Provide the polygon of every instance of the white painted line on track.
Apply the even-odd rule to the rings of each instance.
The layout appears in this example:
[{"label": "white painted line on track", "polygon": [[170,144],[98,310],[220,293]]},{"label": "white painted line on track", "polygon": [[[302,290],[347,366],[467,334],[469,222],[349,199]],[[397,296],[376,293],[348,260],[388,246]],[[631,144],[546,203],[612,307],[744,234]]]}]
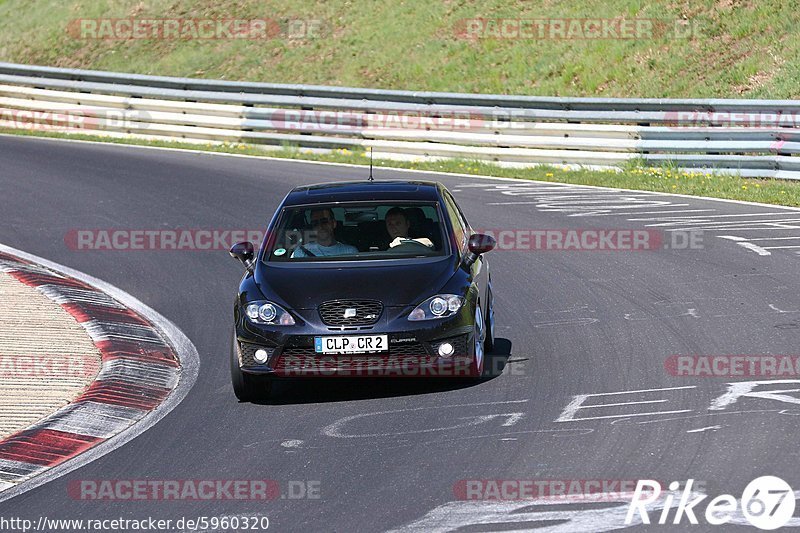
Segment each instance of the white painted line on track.
[{"label": "white painted line on track", "polygon": [[454,425],[439,427],[396,432],[384,433],[354,434],[346,434],[342,432],[343,426],[348,423],[355,420],[373,416],[379,416],[428,410],[439,410],[449,408],[502,405],[524,403],[530,400],[512,400],[493,402],[485,402],[465,404],[434,405],[430,406],[361,413],[340,418],[322,429],[321,433],[326,436],[336,438],[360,438],[393,437],[409,434],[420,434],[457,429],[474,426],[500,418],[507,420],[501,425],[507,427],[515,424],[524,417],[524,412],[480,414],[458,418],[465,421]]},{"label": "white painted line on track", "polygon": [[686,433],[699,433],[704,432],[708,430],[711,430],[722,429],[722,426],[718,425],[713,425],[715,426],[710,426],[691,430],[687,430]]},{"label": "white painted line on track", "polygon": [[725,227],[738,232],[745,231],[762,231],[767,230],[771,232],[777,231],[798,230],[799,228],[795,226],[782,227],[771,225],[767,226],[753,227],[752,228],[746,227],[738,227],[734,226],[730,226],[720,227],[721,229],[725,229]]},{"label": "white painted line on track", "polygon": [[742,240],[757,241],[763,241],[767,240],[771,241],[776,240],[796,240],[800,239],[800,236],[792,236],[790,237],[752,237],[748,239],[744,239]]},{"label": "white painted line on track", "polygon": [[[779,225],[791,222],[800,222],[800,218],[786,218],[788,219],[774,220],[765,219],[763,220],[748,220],[726,221],[707,221],[702,219],[694,220],[678,220],[665,222],[661,222],[653,224],[646,224],[645,227],[661,227],[672,226],[697,227],[701,228],[706,227],[735,227],[736,225],[751,224]],[[794,229],[799,229],[795,227]]]},{"label": "white painted line on track", "polygon": [[[633,213],[625,213],[631,215],[656,214],[663,213],[671,213],[694,212],[702,212],[717,211],[714,209],[688,209],[686,210],[678,210],[670,211],[672,210],[660,211],[645,212]],[[607,216],[608,214],[598,215],[599,216]],[[636,220],[634,219],[627,219],[630,220]],[[617,214],[616,212],[611,214]],[[688,205],[687,203],[683,205]]]},{"label": "white painted line on track", "polygon": [[[671,217],[656,217],[637,219],[630,219],[637,221],[654,221],[658,220],[663,221],[674,221],[679,222],[697,220],[703,220],[713,218],[747,217],[750,216],[786,216],[786,213],[771,213],[758,213],[736,214],[708,215],[687,216]],[[750,223],[754,221],[746,221]]]},{"label": "white painted line on track", "polygon": [[146,431],[167,415],[184,399],[195,383],[199,372],[199,356],[195,347],[185,334],[169,320],[133,296],[106,282],[82,272],[0,243],[0,251],[40,264],[48,268],[79,280],[100,290],[146,318],[162,332],[172,346],[181,363],[180,379],[173,390],[156,409],[148,412],[136,423],[128,427],[110,439],[102,442],[75,457],[40,474],[22,483],[0,493],[0,503],[49,482],[92,462],[120,447]]},{"label": "white painted line on track", "polygon": [[717,236],[720,238],[728,240],[734,241],[740,246],[748,250],[752,251],[756,253],[760,256],[767,256],[771,255],[771,252],[741,237],[725,235],[726,236]]},{"label": "white painted line on track", "polygon": [[693,385],[688,386],[683,386],[663,388],[644,389],[636,390],[614,392],[604,393],[592,393],[591,396],[606,396],[626,394],[633,394],[653,392],[658,392],[675,390],[694,389],[697,387]]},{"label": "white painted line on track", "polygon": [[[612,419],[619,418],[637,417],[644,416],[655,416],[669,414],[675,414],[693,412],[689,409],[687,410],[681,410],[663,411],[643,413],[637,413],[613,415],[608,415],[589,417],[574,418],[569,420],[556,420],[556,422],[578,422],[590,420]],[[585,406],[582,408],[591,407],[595,407],[593,406]]]},{"label": "white painted line on track", "polygon": [[661,206],[665,207],[686,206],[690,204],[676,204],[667,201],[651,200],[631,201],[639,199],[628,197],[620,197],[616,199],[600,200],[554,200],[548,199],[540,202],[541,207],[551,209],[549,210],[559,209],[566,211],[595,210],[602,209],[637,209],[642,207],[655,208]]},{"label": "white painted line on track", "polygon": [[[568,495],[511,500],[489,499],[449,501],[434,508],[417,520],[392,530],[387,533],[415,533],[421,531],[428,533],[451,533],[457,531],[499,531],[519,533],[527,532],[548,533],[598,533],[636,527],[642,524],[640,516],[634,514],[630,524],[625,524],[628,507],[635,494],[628,492],[620,491],[611,493],[594,493],[589,496],[572,497]],[[678,501],[661,498],[649,506],[651,513],[666,508],[671,509],[679,505]],[[688,497],[695,498],[703,493],[692,491]],[[601,507],[595,507],[599,502]]]},{"label": "white painted line on track", "polygon": [[582,406],[583,409],[594,408],[615,407],[619,406],[644,404],[663,403],[667,402],[669,400],[660,399],[662,400],[650,400],[629,402],[615,403],[604,404],[592,405],[588,405]]},{"label": "white painted line on track", "polygon": [[535,205],[541,203],[541,201],[519,201],[515,202],[489,202],[485,205],[495,206],[518,205]]}]

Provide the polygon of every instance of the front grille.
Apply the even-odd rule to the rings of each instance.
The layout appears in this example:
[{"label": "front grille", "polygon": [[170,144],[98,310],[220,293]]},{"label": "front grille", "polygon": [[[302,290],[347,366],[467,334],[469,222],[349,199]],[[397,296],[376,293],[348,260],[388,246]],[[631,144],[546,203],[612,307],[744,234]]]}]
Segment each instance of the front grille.
[{"label": "front grille", "polygon": [[323,355],[316,353],[313,347],[287,348],[282,349],[281,356],[304,356],[313,357],[319,355]]},{"label": "front grille", "polygon": [[389,356],[425,356],[429,354],[422,344],[417,342],[412,343],[390,344],[389,349]]},{"label": "front grille", "polygon": [[[380,301],[372,300],[332,300],[323,303],[319,307],[320,316],[323,322],[329,326],[363,326],[375,324],[378,320],[384,307]],[[345,316],[346,311],[355,309],[355,315],[346,317]]]},{"label": "front grille", "polygon": [[337,357],[366,356],[380,356],[384,357],[389,356],[427,356],[428,352],[423,344],[418,342],[411,343],[390,344],[388,352],[380,352],[380,354],[327,354],[317,353],[313,346],[307,347],[287,347],[282,350],[281,356],[296,356],[319,357]]}]

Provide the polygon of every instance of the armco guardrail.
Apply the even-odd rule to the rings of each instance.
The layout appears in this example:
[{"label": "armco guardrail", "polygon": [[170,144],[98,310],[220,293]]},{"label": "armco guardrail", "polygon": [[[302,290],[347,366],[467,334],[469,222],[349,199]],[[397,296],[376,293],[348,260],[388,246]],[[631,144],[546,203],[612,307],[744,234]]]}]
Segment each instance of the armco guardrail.
[{"label": "armco guardrail", "polygon": [[492,161],[506,165],[556,164],[615,167],[635,157],[655,166],[670,161],[685,169],[739,173],[751,177],[800,178],[800,133],[800,101],[717,99],[628,99],[541,97],[422,92],[257,83],[165,77],[0,63],[0,127],[56,129],[61,131],[201,142],[225,142],[296,146],[309,149],[372,148],[376,157],[425,160],[457,157]]}]

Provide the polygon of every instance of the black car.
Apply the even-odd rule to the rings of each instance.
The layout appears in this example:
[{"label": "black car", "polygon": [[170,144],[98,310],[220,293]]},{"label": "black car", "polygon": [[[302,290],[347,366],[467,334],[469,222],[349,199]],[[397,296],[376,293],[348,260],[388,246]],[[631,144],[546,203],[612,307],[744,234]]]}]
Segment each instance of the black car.
[{"label": "black car", "polygon": [[493,345],[494,318],[491,279],[484,253],[495,248],[493,237],[474,233],[450,192],[441,183],[421,181],[365,181],[321,184],[294,188],[285,198],[270,222],[258,254],[250,242],[237,243],[229,252],[246,266],[234,307],[235,330],[230,364],[234,392],[240,401],[267,394],[275,377],[372,376],[420,376],[480,378],[485,375],[484,355]]}]

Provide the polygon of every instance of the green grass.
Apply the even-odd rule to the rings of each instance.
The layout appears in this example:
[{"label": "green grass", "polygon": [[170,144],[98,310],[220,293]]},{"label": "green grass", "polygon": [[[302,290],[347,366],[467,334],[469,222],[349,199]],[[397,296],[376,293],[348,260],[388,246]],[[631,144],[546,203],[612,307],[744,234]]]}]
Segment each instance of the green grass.
[{"label": "green grass", "polygon": [[[342,0],[291,2],[284,0],[91,0],[0,0],[0,60],[14,62],[141,73],[287,83],[306,83],[401,89],[536,95],[646,97],[729,97],[796,98],[800,93],[800,31],[800,11],[790,2],[775,0],[696,0],[689,2],[626,0],[547,2],[508,1]],[[316,38],[290,39],[284,33],[267,40],[90,40],[76,38],[66,30],[74,19],[98,18],[273,19],[284,25],[288,19],[319,20],[322,26]],[[689,20],[697,32],[690,39],[662,33],[645,39],[462,39],[456,34],[465,19],[491,19],[600,18],[657,19],[670,28],[678,20]]]},{"label": "green grass", "polygon": [[[559,167],[541,166],[518,169],[506,168],[482,161],[454,160],[431,162],[408,162],[374,159],[375,167],[389,167],[513,178],[572,184],[589,185],[712,197],[800,207],[800,182],[787,180],[743,178],[739,176],[682,172],[668,165],[660,168],[642,167],[635,160],[619,171],[572,170]],[[270,149],[254,145],[238,144],[197,144],[177,142],[130,139],[120,139],[91,135],[4,129],[0,128],[0,133],[46,137],[66,138],[114,143],[251,155],[366,165],[369,164],[368,153],[343,149],[327,154],[316,154],[304,149],[288,146]]]},{"label": "green grass", "polygon": [[[35,0],[0,0],[0,61],[175,76],[400,89],[560,96],[797,98],[800,93],[800,31],[800,11],[787,2],[775,0],[696,0],[689,2],[626,0],[547,2],[508,1],[338,0],[295,2],[272,0]],[[648,169],[633,163],[619,172],[568,171],[558,168],[509,169],[482,162],[458,161],[411,163],[376,160],[376,165],[488,175],[698,195],[800,206],[800,183],[778,180],[761,180],[679,173],[673,168]],[[288,19],[321,21],[317,37],[293,39],[283,33],[267,40],[112,40],[80,39],[70,32],[76,19],[273,19],[285,28]],[[458,34],[465,19],[619,18],[656,20],[671,27],[677,19],[689,21],[697,32],[685,39],[663,34],[643,39],[462,39]],[[263,147],[238,145],[208,145],[115,139],[80,135],[73,138],[351,163],[365,163],[364,154],[342,151],[320,156],[289,147],[267,153]]]}]

